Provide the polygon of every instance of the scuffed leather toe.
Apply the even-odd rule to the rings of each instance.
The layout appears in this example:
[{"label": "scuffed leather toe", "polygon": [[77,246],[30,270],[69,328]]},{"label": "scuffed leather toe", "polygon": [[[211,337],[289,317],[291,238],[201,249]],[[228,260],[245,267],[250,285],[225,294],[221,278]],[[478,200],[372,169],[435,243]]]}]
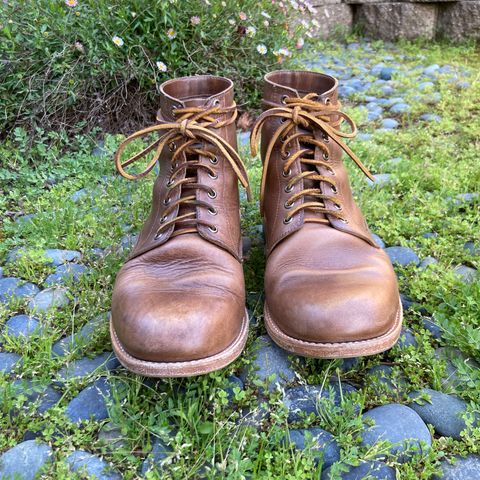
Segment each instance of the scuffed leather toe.
[{"label": "scuffed leather toe", "polygon": [[[238,337],[244,315],[244,287],[238,280],[242,276],[241,265],[226,252],[218,252],[215,246],[199,238],[189,242],[179,237],[157,251],[153,250],[127,263],[118,273],[112,300],[112,321],[117,338],[127,353],[138,359],[157,362],[185,362],[209,357],[226,349]],[[198,263],[190,261],[182,266],[178,259],[178,251],[182,249],[188,258],[188,248],[201,248],[205,250]],[[216,249],[215,256],[208,250]]]},{"label": "scuffed leather toe", "polygon": [[[269,312],[273,320],[284,333],[294,338],[308,342],[329,343],[358,341],[371,339],[386,333],[393,326],[399,307],[398,292],[396,278],[388,258],[383,251],[370,246],[361,240],[341,232],[330,233],[334,238],[327,242],[319,236],[306,242],[304,236],[309,235],[308,227],[292,235],[292,240],[302,243],[303,248],[292,255],[292,249],[280,244],[272,254],[267,265],[266,276],[266,300]],[[361,249],[362,253],[354,257],[346,258],[341,252]],[[320,249],[326,249],[331,253],[327,258],[314,254]]]}]

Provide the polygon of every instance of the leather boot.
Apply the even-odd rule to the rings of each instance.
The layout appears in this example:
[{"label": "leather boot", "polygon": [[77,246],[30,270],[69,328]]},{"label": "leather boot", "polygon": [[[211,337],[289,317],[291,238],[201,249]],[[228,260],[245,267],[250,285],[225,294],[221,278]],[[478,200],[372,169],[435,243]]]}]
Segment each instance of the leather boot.
[{"label": "leather boot", "polygon": [[[233,96],[233,83],[229,79],[211,76],[196,76],[171,80],[161,85],[158,124],[131,135],[120,146],[115,157],[117,168],[124,177],[134,179],[146,175],[159,162],[160,170],[154,185],[151,212],[128,259],[118,273],[112,297],[111,336],[114,350],[120,361],[127,369],[146,376],[163,377],[192,376],[216,370],[232,362],[242,351],[248,334],[248,318],[246,314],[240,226],[238,180],[249,190],[246,170],[237,152],[235,120],[237,113]],[[121,160],[125,147],[134,140],[152,134],[155,139],[150,145],[126,161]],[[139,160],[147,161],[148,165],[141,173],[131,173],[125,169]]]},{"label": "leather boot", "polygon": [[[374,354],[390,348],[397,340],[401,329],[402,311],[395,274],[388,256],[375,243],[360,211],[353,199],[345,167],[342,162],[341,156],[345,152],[370,179],[374,178],[343,140],[356,135],[356,128],[349,116],[341,112],[337,94],[337,79],[319,73],[300,71],[276,71],[265,76],[264,109],[252,130],[251,143],[253,155],[257,154],[257,140],[261,132],[261,153],[263,164],[261,192],[261,209],[264,220],[267,260],[265,276],[265,321],[268,332],[274,341],[286,350],[305,356],[328,358],[340,358]],[[350,128],[348,133],[339,128],[342,123]]]}]

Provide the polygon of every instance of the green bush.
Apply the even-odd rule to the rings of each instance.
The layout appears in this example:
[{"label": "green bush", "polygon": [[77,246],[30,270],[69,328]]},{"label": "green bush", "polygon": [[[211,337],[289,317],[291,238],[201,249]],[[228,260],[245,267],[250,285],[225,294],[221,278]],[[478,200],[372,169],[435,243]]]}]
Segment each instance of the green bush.
[{"label": "green bush", "polygon": [[154,99],[159,86],[167,78],[204,73],[221,74],[235,79],[238,103],[252,104],[257,100],[259,81],[268,70],[291,64],[295,57],[294,53],[303,43],[302,37],[310,35],[312,6],[301,2],[262,0],[223,1],[215,0],[116,0],[64,0],[4,1],[0,9],[0,42],[2,49],[0,64],[0,116],[6,132],[19,125],[47,128],[62,127],[69,129],[78,127],[79,121],[85,127],[96,125],[112,130],[126,130],[151,120],[158,102]]}]

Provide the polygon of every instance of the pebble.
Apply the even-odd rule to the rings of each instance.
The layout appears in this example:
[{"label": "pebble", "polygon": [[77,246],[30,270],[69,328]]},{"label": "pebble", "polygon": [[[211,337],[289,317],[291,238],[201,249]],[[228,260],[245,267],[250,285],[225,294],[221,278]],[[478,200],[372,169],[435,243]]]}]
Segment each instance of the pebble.
[{"label": "pebble", "polygon": [[42,332],[42,327],[38,320],[34,317],[22,314],[23,315],[16,315],[8,320],[5,325],[4,333],[11,337],[28,337]]},{"label": "pebble", "polygon": [[0,280],[3,276],[3,269],[4,268],[0,267]]},{"label": "pebble", "polygon": [[392,179],[392,175],[387,173],[383,173],[385,174],[378,174],[374,175],[375,181],[375,182],[372,181],[368,178],[366,178],[367,182],[368,183],[370,187],[382,187],[391,183]]},{"label": "pebble", "polygon": [[71,363],[63,367],[58,373],[57,377],[59,382],[63,382],[86,377],[96,373],[111,371],[119,367],[120,364],[113,352],[105,352],[92,358],[85,357],[71,362]]},{"label": "pebble", "polygon": [[5,277],[0,279],[0,303],[6,303],[13,299],[20,299],[24,298],[31,297],[37,294],[41,290],[35,284],[28,282],[26,283],[21,280],[17,278],[11,277]]},{"label": "pebble", "polygon": [[419,269],[423,270],[427,268],[429,265],[433,265],[438,264],[438,260],[433,257],[429,256],[427,256],[419,265]]},{"label": "pebble", "polygon": [[388,130],[395,129],[399,126],[399,124],[396,120],[389,118],[385,118],[387,119],[383,119],[382,124],[383,128]]},{"label": "pebble", "polygon": [[21,360],[21,356],[15,353],[11,352],[0,352],[0,373],[6,374],[10,374],[19,363]]},{"label": "pebble", "polygon": [[371,235],[375,242],[379,247],[383,249],[386,246],[383,240],[377,235],[373,233],[371,233]]},{"label": "pebble", "polygon": [[460,278],[461,282],[465,284],[469,284],[473,283],[476,279],[479,272],[475,269],[464,265],[459,265],[454,268],[454,274]]},{"label": "pebble", "polygon": [[402,293],[400,293],[400,298],[403,310],[405,311],[411,308],[414,304],[414,303],[412,300]]},{"label": "pebble", "polygon": [[446,368],[444,376],[441,380],[443,388],[451,388],[456,389],[460,388],[464,385],[466,380],[464,376],[461,374],[456,366],[457,361],[465,365],[465,367],[480,369],[480,364],[473,359],[463,354],[459,349],[451,347],[440,347],[435,350],[435,357],[440,360],[445,362]]},{"label": "pebble", "polygon": [[0,478],[7,480],[18,478],[24,480],[34,480],[42,467],[51,461],[53,454],[52,449],[47,445],[43,443],[39,443],[35,440],[29,440],[18,444],[1,455],[0,460]]},{"label": "pebble", "polygon": [[[447,394],[427,388],[410,393],[409,397],[414,401],[408,406],[418,413],[424,422],[433,426],[437,434],[454,438],[456,440],[462,440],[460,434],[467,426],[461,415],[465,413],[467,406],[466,402],[457,396]],[[431,400],[423,400],[418,397],[425,394],[429,396]]]},{"label": "pebble", "polygon": [[480,256],[480,245],[478,245],[471,241],[464,243],[464,248],[470,255],[475,256]]},{"label": "pebble", "polygon": [[424,90],[433,89],[434,87],[434,83],[429,81],[425,81],[427,82],[421,82],[417,87],[418,90]]},{"label": "pebble", "polygon": [[413,347],[417,346],[417,342],[414,336],[412,331],[406,327],[402,327],[401,333],[399,338],[396,344],[397,347],[402,349],[413,346]]},{"label": "pebble", "polygon": [[392,87],[388,85],[386,85],[381,88],[383,94],[386,95],[393,95],[391,94],[395,93],[395,89]]},{"label": "pebble", "polygon": [[343,85],[338,88],[338,95],[341,97],[349,97],[353,96],[356,92],[355,88],[354,88],[350,86]]},{"label": "pebble", "polygon": [[104,156],[106,153],[105,144],[104,140],[99,140],[96,145],[92,151],[92,155],[95,156],[99,157],[100,156]]},{"label": "pebble", "polygon": [[362,141],[369,141],[371,139],[372,135],[367,133],[361,133],[357,135],[357,138]]},{"label": "pebble", "polygon": [[47,277],[44,283],[46,286],[59,285],[63,285],[68,282],[74,281],[78,281],[82,274],[85,274],[88,270],[85,265],[68,263],[57,267],[56,271],[48,276]]},{"label": "pebble", "polygon": [[[390,453],[398,456],[397,460],[402,463],[408,460],[412,453],[424,453],[426,448],[430,448],[432,441],[430,433],[427,427],[419,415],[413,410],[405,405],[395,404],[388,404],[374,408],[363,415],[364,420],[369,419],[375,421],[373,426],[366,426],[362,434],[362,446],[372,446],[378,442],[385,441],[391,442]],[[426,447],[422,446],[420,442],[425,442]]]},{"label": "pebble", "polygon": [[161,464],[172,452],[172,450],[169,445],[168,445],[159,438],[154,438],[152,449],[142,464],[141,471],[142,475],[146,475],[148,471],[155,469],[156,470],[161,471]]},{"label": "pebble", "polygon": [[81,189],[73,193],[70,197],[73,202],[76,203],[87,195],[87,190],[84,188]]},{"label": "pebble", "polygon": [[66,459],[66,463],[69,465],[70,471],[82,473],[82,476],[86,474],[100,480],[121,480],[122,476],[118,473],[114,472],[108,462],[105,461],[88,452],[81,450],[76,450],[69,455]]},{"label": "pebble", "polygon": [[404,387],[406,383],[404,376],[399,373],[390,365],[379,364],[372,367],[367,370],[367,375],[374,378],[380,385],[380,389],[375,383],[372,384],[374,392],[379,395],[388,391],[398,394],[402,387]]},{"label": "pebble", "polygon": [[427,113],[420,115],[420,120],[427,122],[440,122],[442,119],[439,115],[435,114]]},{"label": "pebble", "polygon": [[480,479],[480,456],[471,454],[463,458],[459,457],[455,457],[455,464],[451,464],[446,461],[440,463],[443,473],[442,477],[434,476],[434,480],[476,480]]},{"label": "pebble", "polygon": [[429,66],[423,70],[424,75],[431,76],[435,76],[440,68],[438,64],[434,64]]},{"label": "pebble", "polygon": [[67,291],[63,288],[58,287],[51,287],[40,292],[27,304],[30,310],[38,312],[42,312],[47,310],[51,308],[60,308],[67,305],[70,301],[67,295]]},{"label": "pebble", "polygon": [[379,74],[379,78],[386,81],[391,80],[392,76],[393,72],[394,74],[394,69],[389,67],[384,67],[380,70]]},{"label": "pebble", "polygon": [[53,249],[47,249],[44,253],[44,257],[48,259],[51,265],[58,266],[64,264],[68,262],[73,262],[77,261],[81,259],[81,252],[73,250]]},{"label": "pebble", "polygon": [[434,322],[428,318],[424,318],[422,321],[423,325],[424,328],[430,332],[433,337],[434,338],[438,340],[442,339],[443,332],[442,328]]},{"label": "pebble", "polygon": [[59,340],[53,345],[52,350],[57,356],[64,356],[84,347],[92,340],[92,337],[108,323],[107,314],[101,314],[99,315],[82,326],[80,330]]},{"label": "pebble", "polygon": [[285,390],[283,398],[283,403],[286,407],[288,411],[288,421],[293,422],[300,421],[311,414],[318,415],[321,407],[321,399],[333,400],[334,406],[340,406],[342,396],[356,391],[355,388],[347,383],[342,382],[340,387],[337,382],[333,382],[329,385],[321,386],[309,385],[293,387]]},{"label": "pebble", "polygon": [[110,399],[112,395],[111,386],[106,378],[101,377],[92,384],[88,386],[83,390],[74,398],[70,401],[66,408],[66,415],[69,420],[74,423],[79,423],[93,418],[94,420],[99,421],[108,418],[107,399]]},{"label": "pebble", "polygon": [[385,249],[385,251],[394,265],[396,264],[402,266],[414,265],[417,266],[420,262],[419,258],[415,252],[409,248],[401,246],[393,246]]},{"label": "pebble", "polygon": [[396,473],[394,469],[379,461],[366,461],[355,467],[348,465],[343,465],[348,471],[340,473],[340,477],[336,476],[332,478],[331,473],[331,467],[322,472],[321,480],[363,480],[367,478],[373,480],[396,480]]},{"label": "pebble", "polygon": [[102,442],[108,449],[112,451],[121,450],[127,448],[128,444],[124,436],[120,427],[113,422],[109,422],[104,425],[101,428],[98,435],[98,440]]},{"label": "pebble", "polygon": [[288,433],[286,440],[298,450],[304,450],[308,449],[309,452],[316,456],[320,457],[322,461],[322,468],[327,468],[340,459],[340,448],[332,434],[320,428],[311,428],[309,429],[291,429]]},{"label": "pebble", "polygon": [[237,135],[238,143],[239,147],[245,147],[249,146],[250,142],[250,132],[248,131],[244,131],[246,132],[238,132]]},{"label": "pebble", "polygon": [[34,218],[35,220],[36,215],[34,214],[26,214],[20,216],[15,219],[15,224],[19,226],[20,227],[22,227],[29,223],[31,223]]},{"label": "pebble", "polygon": [[268,388],[271,391],[275,389],[277,383],[281,386],[292,381],[296,378],[295,372],[291,367],[287,352],[278,347],[266,334],[257,338],[254,343],[254,350],[255,360],[242,371],[239,376],[241,380],[245,383],[251,378],[252,374],[263,382],[267,381],[267,378],[274,376],[274,380],[269,383]]},{"label": "pebble", "polygon": [[125,235],[120,241],[119,247],[117,249],[117,253],[125,253],[132,249],[136,243],[138,238],[138,235],[130,233],[130,234]]},{"label": "pebble", "polygon": [[462,193],[456,195],[456,204],[468,203],[472,203],[480,197],[480,194],[476,193]]},{"label": "pebble", "polygon": [[396,103],[391,107],[389,111],[394,114],[405,113],[409,111],[410,110],[410,106],[408,104],[404,103]]},{"label": "pebble", "polygon": [[16,380],[12,383],[13,390],[15,391],[16,396],[21,395],[26,396],[25,405],[28,409],[34,402],[36,405],[36,412],[40,414],[44,413],[55,405],[60,401],[62,394],[50,385],[42,385],[34,383],[32,380],[24,379]]}]

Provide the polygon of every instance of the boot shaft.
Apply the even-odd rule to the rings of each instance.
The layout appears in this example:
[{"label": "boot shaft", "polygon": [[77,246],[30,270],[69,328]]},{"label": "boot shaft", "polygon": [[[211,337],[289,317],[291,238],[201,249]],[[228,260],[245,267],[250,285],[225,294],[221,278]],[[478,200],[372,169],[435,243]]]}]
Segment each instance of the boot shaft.
[{"label": "boot shaft", "polygon": [[[263,98],[264,110],[253,130],[251,148],[255,149],[256,138],[261,130],[261,155],[264,165],[261,206],[265,224],[265,233],[267,244],[267,255],[283,239],[302,228],[305,223],[312,222],[349,233],[375,245],[364,219],[353,199],[346,170],[342,158],[344,152],[351,156],[364,172],[371,177],[369,173],[345,143],[345,137],[353,137],[357,130],[350,118],[341,112],[338,97],[338,83],[335,78],[320,73],[301,71],[277,71],[266,75]],[[352,131],[348,134],[340,130],[340,124],[347,122]]]}]

